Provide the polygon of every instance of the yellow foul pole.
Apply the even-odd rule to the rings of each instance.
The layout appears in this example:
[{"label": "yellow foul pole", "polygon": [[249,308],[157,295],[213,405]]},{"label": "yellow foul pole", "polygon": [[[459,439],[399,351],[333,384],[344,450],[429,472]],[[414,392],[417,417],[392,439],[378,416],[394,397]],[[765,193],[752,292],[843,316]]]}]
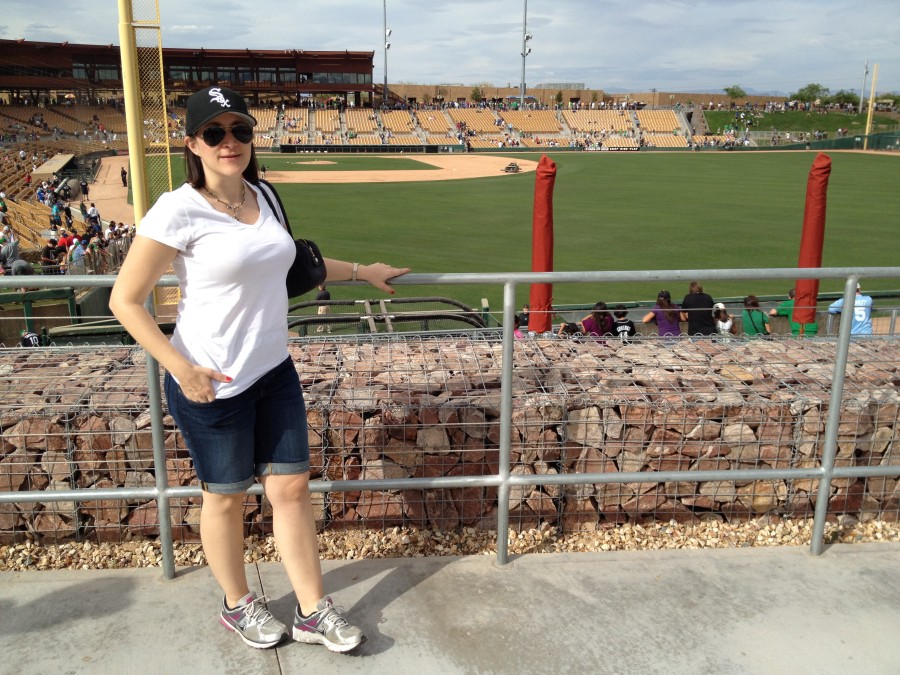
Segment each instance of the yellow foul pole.
[{"label": "yellow foul pole", "polygon": [[119,30],[123,85],[125,103],[129,156],[130,174],[136,225],[143,218],[149,207],[146,172],[143,160],[145,153],[143,137],[143,118],[141,103],[137,62],[137,52],[131,0],[119,0]]},{"label": "yellow foul pole", "polygon": [[866,129],[864,139],[863,149],[867,151],[868,142],[868,138],[871,133],[872,127],[875,102],[875,97],[878,74],[878,64],[875,64],[873,68],[873,74],[867,119]]}]

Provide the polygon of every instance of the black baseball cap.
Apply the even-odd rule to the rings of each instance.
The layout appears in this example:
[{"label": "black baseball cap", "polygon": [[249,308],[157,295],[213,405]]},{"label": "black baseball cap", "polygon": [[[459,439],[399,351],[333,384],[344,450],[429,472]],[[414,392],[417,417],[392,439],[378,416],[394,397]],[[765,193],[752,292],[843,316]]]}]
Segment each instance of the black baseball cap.
[{"label": "black baseball cap", "polygon": [[257,126],[257,121],[248,111],[247,105],[243,97],[235,91],[226,87],[214,86],[197,91],[188,98],[185,133],[189,136],[193,136],[205,124],[219,115],[226,113],[232,113],[240,117],[252,126]]}]

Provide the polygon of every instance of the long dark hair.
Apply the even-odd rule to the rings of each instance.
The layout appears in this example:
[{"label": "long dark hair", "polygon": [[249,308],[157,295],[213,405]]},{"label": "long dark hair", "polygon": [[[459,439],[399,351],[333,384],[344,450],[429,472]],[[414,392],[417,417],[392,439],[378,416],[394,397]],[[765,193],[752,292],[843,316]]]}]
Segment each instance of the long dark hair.
[{"label": "long dark hair", "polygon": [[[184,155],[186,182],[196,189],[204,188],[206,184],[205,173],[200,157],[194,153],[185,145],[184,150]],[[259,185],[259,166],[255,151],[255,146],[251,145],[251,155],[249,164],[242,174],[244,179],[248,182],[254,185]],[[201,139],[197,139],[197,142],[205,142]]]},{"label": "long dark hair", "polygon": [[605,334],[609,332],[610,315],[605,302],[599,301],[594,306],[592,310],[591,315],[600,330],[601,334]]},{"label": "long dark hair", "polygon": [[671,302],[663,295],[659,295],[657,299],[657,305],[663,310],[667,319],[671,322],[677,321],[677,315]]}]

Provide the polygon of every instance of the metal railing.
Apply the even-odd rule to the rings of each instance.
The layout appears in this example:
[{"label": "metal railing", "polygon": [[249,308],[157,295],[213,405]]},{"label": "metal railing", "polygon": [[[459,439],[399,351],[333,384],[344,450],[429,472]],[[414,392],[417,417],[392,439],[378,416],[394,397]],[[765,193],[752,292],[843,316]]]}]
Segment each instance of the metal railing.
[{"label": "metal railing", "polygon": [[[676,270],[588,272],[457,274],[411,274],[393,281],[397,286],[495,284],[503,286],[503,322],[500,402],[499,469],[492,475],[415,478],[310,481],[310,490],[315,493],[372,490],[416,490],[476,487],[497,487],[497,560],[500,565],[508,563],[509,499],[511,490],[535,485],[546,486],[655,482],[682,482],[810,479],[818,482],[818,495],[827,495],[834,479],[900,476],[900,465],[835,466],[843,391],[851,339],[852,312],[841,313],[821,460],[818,465],[801,468],[698,470],[662,470],[649,473],[633,471],[514,475],[511,471],[511,432],[512,428],[514,348],[513,319],[517,308],[516,287],[536,283],[590,283],[659,281],[789,279],[844,279],[844,306],[852,307],[858,280],[865,278],[900,278],[900,267],[859,268],[712,270]],[[201,496],[200,487],[168,485],[159,364],[147,355],[146,364],[156,485],[152,487],[124,488],[95,488],[43,491],[0,492],[0,504],[128,499],[157,500],[163,572],[166,578],[174,578],[174,547],[170,517],[170,500]],[[50,288],[73,287],[111,287],[115,276],[29,277],[29,286]],[[822,554],[829,499],[816,499],[810,551],[814,555]],[[0,276],[0,289],[18,286],[21,279]],[[161,286],[177,286],[176,278],[168,276],[159,281]],[[261,485],[254,485],[249,494],[262,494]]]}]

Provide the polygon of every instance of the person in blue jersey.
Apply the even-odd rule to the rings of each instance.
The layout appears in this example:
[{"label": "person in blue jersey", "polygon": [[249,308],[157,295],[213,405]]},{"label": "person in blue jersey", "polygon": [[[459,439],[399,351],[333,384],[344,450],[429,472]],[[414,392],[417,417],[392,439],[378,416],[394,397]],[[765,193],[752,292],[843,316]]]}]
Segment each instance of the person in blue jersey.
[{"label": "person in blue jersey", "polygon": [[[854,302],[853,316],[851,328],[851,335],[872,335],[873,331],[871,315],[874,303],[872,297],[867,295],[863,295],[860,287],[857,283],[856,294]],[[829,313],[834,314],[838,314],[842,313],[844,301],[842,297],[831,304],[828,309]]]}]

